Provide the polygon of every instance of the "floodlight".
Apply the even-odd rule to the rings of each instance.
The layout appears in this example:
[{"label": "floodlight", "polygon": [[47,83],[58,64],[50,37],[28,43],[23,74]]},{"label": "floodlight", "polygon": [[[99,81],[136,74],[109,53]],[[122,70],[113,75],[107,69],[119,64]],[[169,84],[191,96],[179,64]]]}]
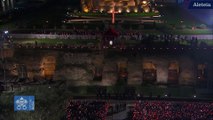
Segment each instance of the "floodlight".
[{"label": "floodlight", "polygon": [[126,12],[129,13],[130,11],[129,7],[128,9],[127,7]]},{"label": "floodlight", "polygon": [[112,45],[113,45],[113,41],[109,41],[109,44]]},{"label": "floodlight", "polygon": [[118,13],[121,13],[123,11],[120,9],[119,8]]},{"label": "floodlight", "polygon": [[135,7],[134,12],[137,13],[138,11],[137,7],[136,9]]},{"label": "floodlight", "polygon": [[6,34],[8,34],[10,32],[6,30],[6,31],[3,32]]},{"label": "floodlight", "polygon": [[101,14],[104,10],[104,8],[101,8],[100,10]]},{"label": "floodlight", "polygon": [[143,0],[145,1],[142,1],[143,4],[147,4],[147,1]]}]

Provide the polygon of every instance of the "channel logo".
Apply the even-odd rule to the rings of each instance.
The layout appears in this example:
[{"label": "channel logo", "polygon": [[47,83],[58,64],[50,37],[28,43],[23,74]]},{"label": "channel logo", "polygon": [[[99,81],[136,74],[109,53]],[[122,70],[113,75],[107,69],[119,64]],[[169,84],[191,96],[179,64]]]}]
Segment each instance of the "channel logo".
[{"label": "channel logo", "polygon": [[35,109],[35,97],[33,96],[14,96],[14,111],[34,111]]},{"label": "channel logo", "polygon": [[189,9],[213,9],[213,1],[211,0],[192,0],[189,5]]}]

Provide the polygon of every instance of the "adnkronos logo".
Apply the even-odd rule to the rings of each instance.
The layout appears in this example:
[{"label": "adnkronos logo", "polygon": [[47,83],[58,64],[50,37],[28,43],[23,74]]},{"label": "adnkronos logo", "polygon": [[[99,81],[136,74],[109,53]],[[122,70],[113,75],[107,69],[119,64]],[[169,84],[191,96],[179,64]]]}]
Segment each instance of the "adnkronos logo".
[{"label": "adnkronos logo", "polygon": [[213,9],[213,1],[211,0],[191,0],[191,1],[189,5],[189,9]]}]

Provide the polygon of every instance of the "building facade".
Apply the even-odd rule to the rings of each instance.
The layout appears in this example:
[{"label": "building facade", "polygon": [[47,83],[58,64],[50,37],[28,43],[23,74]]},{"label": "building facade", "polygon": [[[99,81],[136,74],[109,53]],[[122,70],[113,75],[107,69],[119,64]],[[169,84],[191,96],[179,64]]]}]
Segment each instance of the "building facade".
[{"label": "building facade", "polygon": [[127,13],[132,12],[150,12],[152,11],[152,7],[151,4],[152,0],[81,0],[82,11],[87,13],[88,12],[92,12],[96,11],[103,12],[111,12],[113,11],[118,13],[127,12]]}]

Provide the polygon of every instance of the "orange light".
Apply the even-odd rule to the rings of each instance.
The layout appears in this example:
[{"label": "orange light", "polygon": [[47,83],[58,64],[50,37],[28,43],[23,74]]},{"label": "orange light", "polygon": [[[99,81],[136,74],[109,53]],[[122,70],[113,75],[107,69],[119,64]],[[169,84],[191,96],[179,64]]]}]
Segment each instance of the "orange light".
[{"label": "orange light", "polygon": [[89,9],[86,7],[85,8],[84,6],[83,11],[87,13],[89,12]]},{"label": "orange light", "polygon": [[148,13],[150,11],[149,7],[145,7],[144,10],[145,13]]}]

